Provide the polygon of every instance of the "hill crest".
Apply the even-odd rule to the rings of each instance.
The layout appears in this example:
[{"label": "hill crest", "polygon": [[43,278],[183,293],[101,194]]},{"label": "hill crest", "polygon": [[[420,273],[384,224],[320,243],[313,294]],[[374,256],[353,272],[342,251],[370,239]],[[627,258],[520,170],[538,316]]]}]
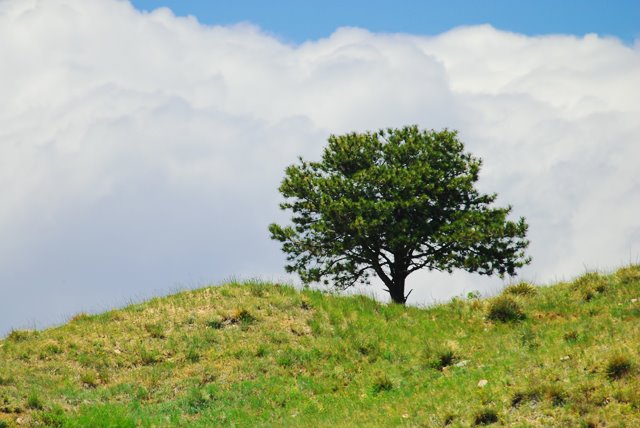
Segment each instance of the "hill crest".
[{"label": "hill crest", "polygon": [[575,280],[546,287],[517,284],[489,299],[457,298],[448,303],[426,308],[383,304],[363,296],[344,297],[254,281],[188,291],[96,315],[78,314],[66,325],[38,332],[14,331],[0,342],[0,426],[300,426],[467,426],[476,424],[597,426],[602,425],[640,426],[640,345],[640,266],[629,266],[607,275],[588,273]]}]

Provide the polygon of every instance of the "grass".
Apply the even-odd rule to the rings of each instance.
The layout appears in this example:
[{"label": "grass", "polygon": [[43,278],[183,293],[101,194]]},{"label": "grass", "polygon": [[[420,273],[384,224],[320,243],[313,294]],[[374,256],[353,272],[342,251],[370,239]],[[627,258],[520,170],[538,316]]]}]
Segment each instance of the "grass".
[{"label": "grass", "polygon": [[631,373],[633,367],[633,363],[630,358],[624,355],[613,355],[610,359],[606,367],[606,373],[610,380],[618,380],[623,378]]},{"label": "grass", "polygon": [[610,275],[590,273],[570,282],[546,286],[519,285],[490,299],[454,299],[451,303],[425,308],[381,304],[363,296],[343,297],[254,281],[188,291],[97,315],[80,314],[63,326],[42,331],[13,331],[0,342],[0,427],[35,426],[69,427],[346,426],[597,426],[640,426],[640,301],[640,266],[628,266]]},{"label": "grass", "polygon": [[519,321],[527,317],[521,308],[520,304],[513,298],[504,296],[500,296],[492,301],[490,304],[487,316],[490,320],[504,322],[508,322]]},{"label": "grass", "polygon": [[536,295],[538,291],[537,287],[528,283],[524,282],[519,282],[521,283],[514,284],[507,287],[503,290],[503,294],[509,294],[514,295],[527,296]]}]

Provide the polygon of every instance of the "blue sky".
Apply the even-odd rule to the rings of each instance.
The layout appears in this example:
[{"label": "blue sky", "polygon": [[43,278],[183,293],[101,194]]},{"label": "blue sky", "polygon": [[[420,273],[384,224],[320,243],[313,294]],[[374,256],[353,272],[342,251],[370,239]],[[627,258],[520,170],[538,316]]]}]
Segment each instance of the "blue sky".
[{"label": "blue sky", "polygon": [[201,23],[223,25],[246,21],[251,22],[286,41],[296,43],[328,36],[338,27],[351,26],[366,28],[374,32],[403,32],[417,34],[434,35],[460,25],[490,24],[499,29],[531,35],[556,33],[582,35],[589,33],[615,36],[630,44],[640,35],[640,0],[597,1],[593,0],[542,0],[532,1],[496,0],[477,1],[471,0],[428,1],[414,0],[305,0],[278,0],[272,1],[256,0],[222,1],[188,0],[132,0],[133,5],[142,10],[151,10],[161,7],[169,7],[177,15],[194,15]]}]

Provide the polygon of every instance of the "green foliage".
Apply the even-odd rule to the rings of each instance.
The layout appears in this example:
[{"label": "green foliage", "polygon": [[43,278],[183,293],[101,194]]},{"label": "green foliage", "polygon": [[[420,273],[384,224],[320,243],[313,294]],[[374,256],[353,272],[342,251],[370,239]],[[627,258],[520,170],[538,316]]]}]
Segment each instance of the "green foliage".
[{"label": "green foliage", "polygon": [[213,320],[208,320],[206,323],[207,326],[213,329],[220,329],[224,327],[222,320],[216,319],[211,319]]},{"label": "green foliage", "polygon": [[[209,326],[216,329],[223,328],[224,326],[237,325],[244,330],[248,329],[250,325],[254,323],[256,319],[249,311],[243,308],[236,308],[230,313],[223,317],[219,323],[215,321],[209,321]],[[250,289],[252,295],[255,295],[253,289]]]},{"label": "green foliage", "polygon": [[488,318],[494,321],[507,322],[517,321],[525,319],[526,316],[517,301],[509,297],[497,297],[490,303],[487,315]]},{"label": "green foliage", "polygon": [[449,347],[445,347],[437,350],[434,350],[428,347],[425,352],[428,363],[427,365],[432,368],[441,371],[447,367],[449,367],[460,361],[460,358],[456,351]]},{"label": "green foliage", "polygon": [[40,397],[36,392],[31,392],[27,398],[27,408],[35,410],[39,410],[43,409],[44,405],[43,401]]},{"label": "green foliage", "polygon": [[496,411],[492,409],[484,409],[476,414],[474,421],[474,425],[489,425],[495,423],[499,421],[498,415]]},{"label": "green foliage", "polygon": [[588,302],[606,292],[610,282],[609,278],[596,272],[588,272],[575,280],[572,287],[576,290],[580,297],[584,302]]},{"label": "green foliage", "polygon": [[622,378],[626,376],[631,373],[633,366],[631,359],[626,356],[622,355],[613,355],[607,363],[605,370],[607,377],[612,380],[617,380]]},{"label": "green foliage", "polygon": [[535,286],[525,282],[519,282],[521,283],[511,285],[507,287],[503,290],[503,294],[508,294],[520,296],[531,296],[536,295],[538,291]]},{"label": "green foliage", "polygon": [[[67,424],[67,418],[65,414],[63,409],[59,406],[54,406],[54,408],[50,410],[40,413],[37,418],[42,425],[46,427],[53,428],[64,428]],[[1,424],[0,428],[2,428]]]},{"label": "green foliage", "polygon": [[372,390],[374,394],[378,394],[384,392],[391,391],[394,386],[392,380],[385,374],[380,374],[374,381],[372,386]]},{"label": "green foliage", "polygon": [[255,321],[257,319],[252,315],[251,315],[249,311],[243,308],[240,308],[233,312],[230,316],[225,319],[232,324],[241,323],[249,324]]},{"label": "green foliage", "polygon": [[538,338],[536,334],[530,327],[526,327],[521,333],[520,340],[523,346],[529,349],[537,349],[540,345]]},{"label": "green foliage", "polygon": [[572,331],[569,331],[563,335],[563,339],[567,342],[572,343],[576,342],[579,338],[580,337],[579,333],[575,330],[570,330]]},{"label": "green foliage", "polygon": [[308,162],[300,159],[300,163],[287,168],[280,190],[285,199],[280,208],[293,212],[291,226],[270,225],[271,238],[281,242],[288,261],[287,272],[297,272],[305,283],[324,281],[344,289],[359,283],[368,284],[373,273],[382,279],[395,303],[405,303],[404,285],[406,277],[417,270],[424,269],[452,272],[455,268],[482,274],[512,274],[531,259],[525,257],[527,225],[522,217],[516,222],[506,220],[511,208],[493,207],[496,194],[481,194],[475,188],[481,164],[481,160],[466,152],[455,131],[420,130],[415,125],[397,129],[392,129],[330,137],[320,162]]}]

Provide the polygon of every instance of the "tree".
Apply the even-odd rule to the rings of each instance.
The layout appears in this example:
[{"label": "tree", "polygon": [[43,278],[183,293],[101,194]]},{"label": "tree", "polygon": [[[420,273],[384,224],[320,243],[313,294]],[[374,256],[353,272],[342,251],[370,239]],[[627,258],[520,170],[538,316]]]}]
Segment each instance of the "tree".
[{"label": "tree", "polygon": [[497,194],[482,194],[475,188],[482,161],[466,152],[455,131],[420,130],[416,125],[407,127],[329,137],[320,162],[308,162],[299,157],[299,163],[289,166],[279,189],[285,199],[280,208],[292,211],[292,226],[269,225],[271,238],[282,242],[282,249],[287,255],[287,272],[297,272],[305,284],[320,281],[345,289],[358,283],[370,284],[371,274],[376,274],[384,283],[393,302],[404,304],[411,291],[405,295],[405,281],[410,274],[421,269],[451,272],[457,268],[486,275],[513,275],[517,269],[531,261],[525,254],[527,225],[523,217],[514,222],[506,219],[512,207],[493,207]]}]

